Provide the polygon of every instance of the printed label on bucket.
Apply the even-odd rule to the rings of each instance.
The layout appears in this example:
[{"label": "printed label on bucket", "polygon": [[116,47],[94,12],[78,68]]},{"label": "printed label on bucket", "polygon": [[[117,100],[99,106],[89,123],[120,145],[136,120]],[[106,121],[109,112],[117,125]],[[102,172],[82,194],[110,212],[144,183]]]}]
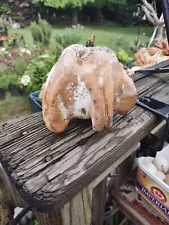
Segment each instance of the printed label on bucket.
[{"label": "printed label on bucket", "polygon": [[163,203],[163,204],[167,202],[167,198],[163,192],[161,192],[163,191],[158,188],[154,186],[152,186],[150,190],[150,194],[151,192],[153,196],[154,197],[162,203]]},{"label": "printed label on bucket", "polygon": [[169,215],[169,209],[161,203],[165,203],[167,202],[167,198],[163,192],[159,189],[156,187],[155,186],[151,187],[151,193],[144,187],[140,184],[137,182],[136,181],[136,186],[145,196],[159,208],[166,214]]}]

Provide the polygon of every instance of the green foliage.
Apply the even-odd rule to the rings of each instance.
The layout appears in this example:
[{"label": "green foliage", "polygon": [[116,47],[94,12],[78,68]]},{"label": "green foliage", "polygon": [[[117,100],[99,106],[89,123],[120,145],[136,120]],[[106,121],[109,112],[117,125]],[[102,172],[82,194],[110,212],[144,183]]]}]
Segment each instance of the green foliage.
[{"label": "green foliage", "polygon": [[[91,25],[85,26],[82,32],[82,37],[80,43],[81,43],[85,44],[87,40],[91,37],[92,33],[96,35],[95,45],[103,45],[108,47],[112,49],[116,52],[118,51],[118,47],[122,47],[124,50],[129,49],[129,45],[135,41],[138,37],[138,27],[136,26],[122,27],[117,25],[110,22],[106,23],[97,25]],[[55,26],[57,27],[53,27],[51,40],[50,49],[56,52],[57,51],[56,46],[56,34],[62,34],[64,30],[62,26]],[[24,35],[25,41],[29,46],[33,46],[34,44],[31,33],[29,28],[25,28],[23,29],[19,29],[19,34]],[[151,36],[153,32],[153,27],[143,27],[142,33],[143,32],[146,34],[141,37],[141,41],[145,43],[147,43]],[[32,50],[34,51],[38,49],[33,47]],[[11,31],[15,32],[15,29]],[[116,40],[118,40],[118,43],[116,43]]]},{"label": "green foliage", "polygon": [[20,76],[16,75],[18,74],[12,73],[10,73],[6,75],[6,83],[9,85],[7,86],[11,85],[15,85],[19,87],[22,87],[20,83]]},{"label": "green foliage", "polygon": [[[8,92],[6,92],[6,97],[5,99],[0,101],[0,122],[1,122],[16,118],[19,116],[27,115],[31,113],[29,104],[29,100],[27,95],[19,96],[13,96]],[[5,223],[6,225],[8,224],[6,223]]]},{"label": "green foliage", "polygon": [[7,90],[9,84],[7,79],[7,75],[3,74],[5,75],[0,76],[0,88],[4,88],[2,89]]},{"label": "green foliage", "polygon": [[38,221],[36,220],[34,220],[34,225],[39,225]]},{"label": "green foliage", "polygon": [[106,20],[108,20],[124,25],[131,25],[137,23],[138,23],[138,18],[134,17],[133,16],[133,12],[134,14],[137,10],[137,3],[139,3],[139,1],[137,0],[104,0],[106,1],[98,0],[102,2],[101,8],[102,6],[102,12]]},{"label": "green foliage", "polygon": [[41,19],[40,14],[38,18],[38,23],[35,22],[31,22],[30,28],[31,30],[32,36],[34,40],[35,44],[40,43],[42,43],[44,47],[45,46],[49,46],[51,37],[52,29],[49,23],[45,20]]},{"label": "green foliage", "polygon": [[6,70],[5,66],[1,65],[0,66],[0,77],[6,74]]},{"label": "green foliage", "polygon": [[42,40],[42,31],[40,26],[35,22],[31,22],[30,28],[32,35],[33,38],[36,45],[39,41],[41,44]]},{"label": "green foliage", "polygon": [[30,225],[39,225],[39,224],[37,220],[32,220],[27,224]]},{"label": "green foliage", "polygon": [[12,69],[11,67],[12,72],[13,72],[21,76],[22,75],[23,75],[27,65],[24,59],[22,58],[18,58],[18,59],[12,62]]},{"label": "green foliage", "polygon": [[61,0],[63,1],[57,0],[36,0],[37,3],[40,2],[44,3],[45,6],[51,6],[49,7],[60,8],[58,7],[64,8],[68,6],[79,7],[83,7],[81,6],[85,5],[89,2],[95,2],[95,0]]},{"label": "green foliage", "polygon": [[6,68],[2,65],[0,65],[0,88],[2,88],[6,90],[8,88],[8,84],[6,72]]},{"label": "green foliage", "polygon": [[95,0],[94,4],[106,5],[115,4],[123,4],[123,5],[127,3],[127,0]]},{"label": "green foliage", "polygon": [[39,16],[38,23],[41,29],[42,35],[42,41],[44,46],[48,46],[50,43],[51,36],[52,30],[52,29],[49,23],[45,20],[41,19],[40,14]]},{"label": "green foliage", "polygon": [[125,51],[125,50],[120,48],[117,54],[117,57],[119,61],[123,63],[126,62],[133,60],[133,58],[129,56],[128,55]]},{"label": "green foliage", "polygon": [[33,60],[29,63],[25,72],[20,81],[25,88],[26,88],[28,92],[32,92],[40,89],[43,83],[46,81],[48,73],[49,73],[52,67],[56,62],[59,56],[60,55],[42,55]]},{"label": "green foliage", "polygon": [[15,85],[19,87],[22,87],[20,83],[20,76],[16,75],[18,74],[10,73],[6,73],[8,74],[5,74],[1,76],[0,77],[0,88],[4,88],[3,89],[7,90],[9,85]]},{"label": "green foliage", "polygon": [[[120,35],[117,35],[119,36],[114,37],[113,42],[113,49],[117,52],[121,51],[119,52],[121,52],[120,55],[121,53],[122,55],[121,49],[122,49],[130,56],[132,56],[132,54],[134,58],[134,54],[136,50],[136,48],[137,42],[135,37],[130,40],[129,41],[126,37],[124,40],[124,36]],[[119,48],[120,46],[120,50]]]},{"label": "green foliage", "polygon": [[123,48],[125,51],[129,53],[130,49],[129,48],[129,43],[127,39],[123,39],[125,38],[121,35],[117,35],[119,36],[115,36],[113,39],[113,51],[114,49],[117,53],[119,50],[119,46],[122,50]]},{"label": "green foliage", "polygon": [[9,4],[4,4],[0,3],[0,15],[9,14],[7,15],[11,14],[11,10]]},{"label": "green foliage", "polygon": [[57,43],[58,43],[65,48],[72,44],[76,44],[79,43],[82,37],[82,33],[83,27],[79,25],[75,26],[74,24],[71,28],[67,28],[61,33],[56,35],[56,39]]}]

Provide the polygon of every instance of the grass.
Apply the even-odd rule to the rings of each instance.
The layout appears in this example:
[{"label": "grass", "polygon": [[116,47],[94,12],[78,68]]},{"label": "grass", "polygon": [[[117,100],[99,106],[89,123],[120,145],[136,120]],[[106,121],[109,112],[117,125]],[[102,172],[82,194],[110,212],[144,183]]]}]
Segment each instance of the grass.
[{"label": "grass", "polygon": [[[119,42],[117,46],[117,42],[120,38],[121,39],[120,44],[124,49],[128,50],[128,48],[138,37],[138,27],[124,27],[124,28],[116,26],[112,27],[110,26],[107,26],[103,27],[91,27],[85,28],[84,33],[84,34],[82,37],[82,43],[86,43],[86,42],[93,32],[96,36],[96,39],[95,44],[98,45],[103,45],[108,47],[117,52],[120,46],[119,47]],[[151,28],[144,28],[143,33],[147,34],[141,38],[143,42],[147,42],[149,39],[151,35]]]},{"label": "grass", "polygon": [[30,106],[29,105],[29,101],[27,96],[11,96],[8,92],[5,99],[0,101],[0,122],[2,122],[6,121],[10,119],[14,119],[18,117],[26,115],[31,114]]},{"label": "grass", "polygon": [[[97,25],[93,26],[87,25],[89,26],[85,26],[82,32],[82,38],[80,42],[81,44],[85,44],[89,37],[94,33],[96,37],[95,41],[95,45],[104,46],[106,46],[117,52],[120,46],[126,50],[131,55],[130,47],[131,47],[138,38],[139,28],[137,27],[122,27],[112,24],[109,23],[101,26],[97,26]],[[26,28],[22,29],[17,29],[17,33],[18,32],[23,35],[28,46],[32,46],[33,44],[33,39],[29,28]],[[153,27],[144,27],[142,30],[141,41],[144,43],[148,42],[153,31]],[[52,38],[51,42],[53,43],[55,40],[55,36],[60,34],[66,27],[54,27],[52,33]],[[15,32],[14,30],[10,30],[11,32]]]}]

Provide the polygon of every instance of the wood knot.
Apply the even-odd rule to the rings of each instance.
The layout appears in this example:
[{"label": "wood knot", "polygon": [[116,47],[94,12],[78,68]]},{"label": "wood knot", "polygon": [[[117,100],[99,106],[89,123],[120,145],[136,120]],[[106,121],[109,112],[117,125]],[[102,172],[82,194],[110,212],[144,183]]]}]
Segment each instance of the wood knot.
[{"label": "wood knot", "polygon": [[21,134],[24,135],[25,135],[29,132],[25,131]]},{"label": "wood knot", "polygon": [[5,123],[1,126],[4,128],[7,127],[7,123]]},{"label": "wood knot", "polygon": [[45,156],[45,162],[48,162],[52,160],[52,156],[48,155],[49,156]]},{"label": "wood knot", "polygon": [[85,145],[86,141],[86,139],[81,139],[83,140],[78,141],[78,145],[80,146]]},{"label": "wood knot", "polygon": [[127,117],[127,122],[130,123],[133,119],[133,117],[129,117],[128,119]]}]

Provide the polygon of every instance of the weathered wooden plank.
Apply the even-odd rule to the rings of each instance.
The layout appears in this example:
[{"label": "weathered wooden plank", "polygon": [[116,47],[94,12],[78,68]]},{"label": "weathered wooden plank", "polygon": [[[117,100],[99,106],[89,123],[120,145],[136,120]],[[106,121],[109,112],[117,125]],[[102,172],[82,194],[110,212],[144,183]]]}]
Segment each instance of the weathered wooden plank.
[{"label": "weathered wooden plank", "polygon": [[21,207],[25,207],[26,204],[22,198],[20,198],[18,191],[12,186],[10,181],[6,173],[0,163],[0,188],[2,191],[5,197],[5,200],[8,204],[13,209],[18,206]]},{"label": "weathered wooden plank", "polygon": [[116,182],[116,187],[118,190],[123,183],[124,185],[124,182],[128,179],[132,172],[133,164],[135,156],[136,155],[132,154],[122,162],[119,166],[117,172],[118,170],[118,176]]},{"label": "weathered wooden plank", "polygon": [[69,202],[59,209],[50,213],[42,213],[35,211],[35,215],[38,220],[39,224],[40,225],[91,225],[91,217],[92,197],[92,192],[93,188],[90,184],[88,187],[84,189],[80,192]]},{"label": "weathered wooden plank", "polygon": [[[72,122],[67,131],[61,134],[54,134],[48,131],[44,126],[42,118],[38,114],[33,116],[34,120],[26,118],[27,122],[22,119],[22,123],[24,123],[24,130],[18,120],[20,128],[16,128],[18,124],[12,123],[1,129],[0,144],[0,159],[5,169],[15,185],[19,188],[22,195],[35,209],[43,211],[49,211],[61,206],[69,201],[79,192],[126,153],[130,148],[136,144],[154,128],[158,122],[156,117],[140,108],[136,107],[126,116],[115,116],[113,127],[102,132],[97,133],[92,130],[90,121],[78,121],[76,124]],[[158,77],[146,77],[145,81],[139,80],[136,84],[139,95],[149,95],[167,102],[169,93],[168,86],[162,81],[158,81]],[[163,75],[168,82],[169,75]],[[31,129],[31,124],[34,124],[32,132]]]},{"label": "weathered wooden plank", "polygon": [[112,165],[97,177],[92,183],[93,187],[97,186],[105,177],[115,169],[126,159],[139,148],[140,144],[141,143],[137,143],[137,144],[133,146],[124,153],[124,155],[123,155]]},{"label": "weathered wooden plank", "polygon": [[92,216],[92,225],[103,225],[104,219],[105,204],[106,196],[106,190],[107,178],[104,178],[93,190],[93,199]]},{"label": "weathered wooden plank", "polygon": [[75,197],[71,202],[70,207],[71,205],[72,218],[71,217],[72,225],[91,225],[91,215],[92,197],[92,187],[90,186],[86,188]]},{"label": "weathered wooden plank", "polygon": [[39,213],[35,211],[34,214],[38,221],[38,224],[41,225],[63,225],[62,221],[61,214],[60,210],[56,211],[51,212],[53,213]]},{"label": "weathered wooden plank", "polygon": [[15,207],[19,206],[21,207],[25,207],[26,205],[26,204],[23,200],[18,193],[18,191],[14,188],[9,180],[9,179],[3,168],[0,163],[0,194],[2,191],[2,193],[4,197],[4,201],[0,201],[0,224],[6,224],[8,221],[8,223],[13,219],[14,211]]},{"label": "weathered wooden plank", "polygon": [[[44,214],[35,212],[36,215],[40,222],[40,225],[44,225],[53,222],[50,220],[54,217],[59,216],[59,212],[60,212],[60,217],[59,221],[55,220],[55,225],[90,225],[92,220],[92,225],[101,225],[103,224],[104,214],[105,204],[106,184],[107,180],[106,178],[108,173],[112,172],[112,171],[114,167],[116,167],[126,158],[139,147],[139,144],[138,144],[132,148],[113,165],[113,168],[112,167],[111,167],[103,173],[94,181],[86,188],[83,190],[69,202],[63,206],[60,210],[61,211],[56,211],[51,213],[46,213]],[[98,183],[99,181],[100,179],[100,183]]]}]

